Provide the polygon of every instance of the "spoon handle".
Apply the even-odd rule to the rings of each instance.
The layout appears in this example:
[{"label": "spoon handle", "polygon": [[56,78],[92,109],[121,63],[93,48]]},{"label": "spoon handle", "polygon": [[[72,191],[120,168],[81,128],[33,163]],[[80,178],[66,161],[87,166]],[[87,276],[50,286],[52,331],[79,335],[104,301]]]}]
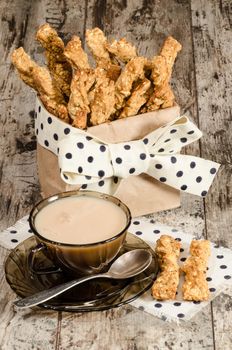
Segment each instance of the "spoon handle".
[{"label": "spoon handle", "polygon": [[62,284],[43,291],[37,293],[31,296],[15,301],[14,304],[15,305],[19,308],[25,308],[34,306],[51,299],[76,286],[86,281],[91,280],[97,278],[113,278],[106,273],[102,273],[104,274],[100,274],[87,276],[67,282]]}]

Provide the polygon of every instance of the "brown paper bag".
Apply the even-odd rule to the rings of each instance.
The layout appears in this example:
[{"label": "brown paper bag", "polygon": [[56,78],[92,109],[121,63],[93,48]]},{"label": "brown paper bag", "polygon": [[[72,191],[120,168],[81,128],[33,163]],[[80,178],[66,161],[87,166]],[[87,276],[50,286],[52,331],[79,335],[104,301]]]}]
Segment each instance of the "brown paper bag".
[{"label": "brown paper bag", "polygon": [[[129,208],[133,216],[143,215],[167,209],[175,208],[180,205],[180,196],[179,191],[169,186],[162,183],[146,174],[142,174],[138,176],[132,176],[122,180],[115,194],[114,195],[124,202]],[[109,143],[116,143],[130,141],[140,139],[144,137],[149,133],[161,126],[175,119],[180,113],[178,105],[173,107],[114,121],[110,123],[106,123],[101,125],[88,128],[87,132]],[[60,175],[57,156],[45,148],[38,144],[37,151],[37,158],[39,178],[41,188],[42,196],[45,197],[61,192],[78,189],[80,186],[69,185],[61,180]]]}]

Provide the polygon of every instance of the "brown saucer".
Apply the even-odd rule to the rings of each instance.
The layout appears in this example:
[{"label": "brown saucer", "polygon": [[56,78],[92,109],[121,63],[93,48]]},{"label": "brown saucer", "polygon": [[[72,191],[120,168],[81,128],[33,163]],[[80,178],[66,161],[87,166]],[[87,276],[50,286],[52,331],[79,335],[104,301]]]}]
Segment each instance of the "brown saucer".
[{"label": "brown saucer", "polygon": [[[128,233],[124,244],[119,253],[120,255],[130,250],[143,248],[151,251],[153,258],[151,265],[143,272],[137,276],[126,280],[118,280],[98,279],[84,283],[59,296],[40,305],[42,307],[55,310],[75,312],[98,311],[113,308],[130,302],[138,297],[150,288],[158,272],[158,264],[154,252],[147,243],[135,235]],[[28,266],[28,253],[31,247],[37,245],[33,236],[20,243],[9,255],[5,264],[5,271],[6,279],[10,286],[18,296],[25,297],[67,281],[71,278],[64,272],[58,274],[42,275],[36,275],[31,272]],[[53,264],[42,252],[38,257],[36,264],[39,268],[44,268]]]}]

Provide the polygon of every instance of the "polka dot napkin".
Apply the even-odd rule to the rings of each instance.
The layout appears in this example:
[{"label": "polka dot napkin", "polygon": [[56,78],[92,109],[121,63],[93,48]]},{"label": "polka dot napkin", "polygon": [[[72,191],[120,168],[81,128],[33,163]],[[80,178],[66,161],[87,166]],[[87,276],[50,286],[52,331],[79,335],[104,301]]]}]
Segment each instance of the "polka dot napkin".
[{"label": "polka dot napkin", "polygon": [[[181,281],[175,301],[164,301],[166,302],[155,301],[151,296],[151,291],[147,292],[130,304],[153,315],[168,321],[178,321],[183,320],[187,321],[209,303],[207,302],[188,302],[182,300],[181,289]],[[211,242],[211,255],[209,262],[207,273],[207,280],[211,294],[210,301],[216,297],[221,292],[226,289],[228,285],[232,286],[232,251],[218,246]],[[181,252],[179,262],[180,267],[188,256],[189,245],[194,237],[192,235],[184,233],[172,227],[166,226],[142,217],[133,220],[129,230],[133,234],[137,235],[149,244],[153,249],[157,239],[163,234],[168,234],[172,236],[182,244]],[[8,249],[13,249],[22,241],[31,236],[31,231],[28,222],[28,215],[20,220],[13,226],[0,233],[0,245]]]}]

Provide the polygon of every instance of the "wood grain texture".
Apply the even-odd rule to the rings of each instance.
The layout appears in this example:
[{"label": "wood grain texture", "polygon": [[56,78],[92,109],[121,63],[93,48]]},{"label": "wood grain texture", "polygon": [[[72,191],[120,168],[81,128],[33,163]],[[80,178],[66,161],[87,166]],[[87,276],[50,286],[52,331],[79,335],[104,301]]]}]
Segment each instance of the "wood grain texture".
[{"label": "wood grain texture", "polygon": [[[1,106],[0,125],[1,134],[0,143],[0,163],[1,177],[0,199],[1,203],[0,218],[0,229],[7,227],[26,214],[40,197],[36,165],[36,143],[34,133],[34,115],[35,93],[21,82],[10,63],[10,55],[15,48],[21,46],[36,60],[41,63],[44,61],[42,51],[34,38],[36,30],[39,25],[47,21],[62,33],[64,40],[70,36],[71,29],[82,34],[84,20],[82,6],[70,1],[68,8],[65,1],[30,1],[19,0],[15,1],[0,1],[1,25],[0,70],[2,78],[0,86],[0,102]],[[3,270],[4,261],[7,254],[6,250],[0,248],[0,308],[1,312],[0,321],[0,350],[55,349],[59,334],[58,330],[60,325],[57,313],[38,309],[17,312],[13,310],[12,303],[16,296],[10,289],[5,280]],[[66,31],[65,24],[68,15],[69,20]]]},{"label": "wood grain texture", "polygon": [[[212,1],[208,2],[197,0],[192,3],[192,14],[194,49],[195,55],[198,109],[200,128],[205,133],[205,137],[201,141],[201,155],[206,158],[213,159],[222,164],[219,174],[216,179],[209,194],[205,200],[205,209],[206,231],[208,238],[231,249],[232,247],[232,232],[231,227],[232,209],[231,194],[232,182],[232,166],[231,162],[232,148],[232,126],[231,103],[232,87],[231,83],[232,73],[232,64],[231,29],[232,7],[231,1]],[[216,349],[231,349],[232,345],[232,337],[231,333],[232,325],[231,313],[232,307],[232,289],[226,294],[222,295],[214,300],[212,304],[214,328],[215,345]]]},{"label": "wood grain texture", "polygon": [[[231,46],[229,37],[231,28],[231,9],[229,0],[213,0],[209,1],[197,0],[137,0],[127,1],[85,0],[78,2],[74,0],[35,1],[25,0],[1,0],[0,5],[1,20],[0,27],[0,73],[2,78],[0,85],[0,128],[1,132],[0,145],[0,229],[5,228],[27,213],[39,197],[39,188],[36,167],[36,146],[33,127],[34,103],[34,93],[19,80],[10,63],[10,55],[14,48],[22,46],[40,63],[44,62],[42,51],[34,39],[35,32],[38,26],[46,21],[56,28],[65,41],[73,34],[78,34],[83,39],[86,28],[101,27],[110,38],[125,36],[137,46],[140,54],[150,57],[157,53],[162,42],[167,35],[173,35],[182,43],[183,49],[176,62],[172,82],[175,93],[183,112],[192,118],[206,134],[199,143],[188,146],[186,153],[202,156],[222,163],[220,174],[216,180],[205,201],[195,196],[183,195],[181,208],[152,215],[153,219],[199,236],[205,235],[223,245],[232,248],[231,177],[231,119],[229,98],[231,94]],[[221,295],[210,305],[190,321],[180,325],[170,324],[128,305],[120,308],[98,313],[58,313],[36,309],[16,313],[12,308],[12,302],[16,297],[5,281],[3,267],[8,252],[0,246],[0,350],[55,349],[107,349],[172,350],[231,349],[232,338],[231,333],[231,290]]]}]

